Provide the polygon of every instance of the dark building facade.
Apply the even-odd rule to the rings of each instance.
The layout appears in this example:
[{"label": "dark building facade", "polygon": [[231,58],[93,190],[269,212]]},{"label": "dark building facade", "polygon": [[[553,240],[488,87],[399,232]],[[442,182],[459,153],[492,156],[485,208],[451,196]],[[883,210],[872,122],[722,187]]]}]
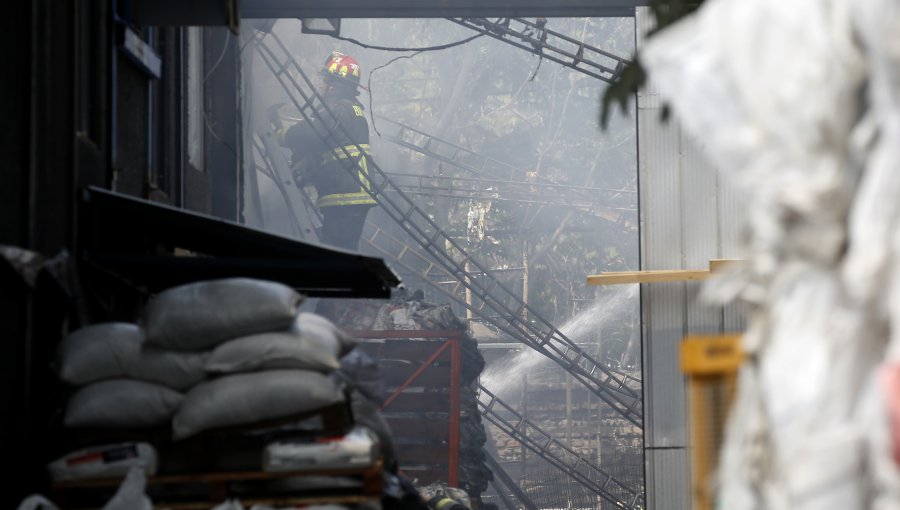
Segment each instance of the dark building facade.
[{"label": "dark building facade", "polygon": [[132,318],[139,291],[102,276],[103,271],[76,263],[83,240],[83,190],[90,186],[239,222],[241,206],[241,120],[239,104],[239,38],[226,26],[142,26],[130,10],[130,2],[101,0],[11,2],[6,10],[6,28],[0,36],[6,68],[2,82],[2,169],[0,173],[0,246],[4,246],[0,267],[0,395],[5,456],[15,467],[5,482],[0,506],[11,509],[26,494],[45,489],[44,466],[59,391],[52,373],[53,350],[63,332],[84,323]]}]

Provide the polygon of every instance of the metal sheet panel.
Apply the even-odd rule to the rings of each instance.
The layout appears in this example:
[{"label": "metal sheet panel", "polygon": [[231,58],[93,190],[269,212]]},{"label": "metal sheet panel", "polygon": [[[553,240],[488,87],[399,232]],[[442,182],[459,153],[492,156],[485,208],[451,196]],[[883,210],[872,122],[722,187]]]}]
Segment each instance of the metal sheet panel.
[{"label": "metal sheet panel", "polygon": [[724,306],[723,319],[723,331],[726,333],[732,333],[745,332],[747,325],[747,317],[748,311],[746,306],[735,304]]},{"label": "metal sheet panel", "polygon": [[747,213],[743,196],[736,188],[736,184],[729,179],[729,174],[719,175],[719,209],[718,213],[720,224],[719,234],[722,253],[722,258],[742,258],[743,250],[741,241],[742,235],[742,226],[746,218]]},{"label": "metal sheet panel", "polygon": [[681,226],[681,176],[677,157],[672,157],[680,150],[678,133],[670,127],[660,125],[657,119],[658,109],[643,109],[642,100],[639,95],[639,161],[640,183],[640,209],[643,244],[642,269],[674,269],[683,267],[684,261]]},{"label": "metal sheet panel", "polygon": [[[741,258],[739,226],[744,214],[739,196],[733,189],[722,186],[716,171],[704,155],[700,141],[692,139],[683,132],[674,120],[662,125],[659,115],[663,102],[651,82],[638,96],[638,115],[641,240],[641,269],[700,269],[708,267],[709,260],[717,258]],[[659,509],[690,509],[689,460],[689,443],[685,379],[679,367],[680,344],[684,336],[690,333],[713,333],[739,331],[743,324],[742,313],[735,307],[706,307],[695,300],[702,284],[694,282],[642,285],[642,315],[647,507]],[[639,8],[636,12],[638,49],[642,46],[644,32],[651,26],[648,8]]]},{"label": "metal sheet panel", "polygon": [[[680,327],[667,330],[655,328],[644,346],[644,412],[645,422],[644,435],[645,445],[649,447],[686,447],[688,443],[686,412],[686,402],[684,378],[679,366],[679,347],[684,336],[683,329]],[[659,294],[657,303],[667,298],[666,291],[653,291]],[[664,286],[675,287],[679,284],[662,284]]]},{"label": "metal sheet panel", "polygon": [[[687,135],[679,128],[681,135],[681,155],[679,162],[683,182],[681,202],[682,214],[681,229],[685,254],[685,269],[703,269],[708,267],[710,259],[721,258],[719,234],[719,190],[717,173],[699,147],[700,142]],[[688,288],[687,303],[687,332],[694,334],[699,333],[720,333],[722,326],[722,307],[711,307],[699,301],[697,297],[701,288],[701,283],[685,284]]]},{"label": "metal sheet panel", "polygon": [[[641,270],[682,268],[684,263],[684,249],[681,229],[682,219],[682,179],[679,160],[681,137],[675,125],[660,122],[661,103],[654,87],[650,85],[638,94],[638,114],[641,239]],[[684,406],[685,398],[678,358],[678,347],[684,334],[686,311],[686,290],[683,282],[642,285],[642,296],[645,444],[650,447],[685,447],[687,442]],[[647,28],[639,10],[637,21],[639,30]]]},{"label": "metal sheet panel", "polygon": [[[719,176],[719,209],[720,227],[719,232],[722,258],[744,258],[745,254],[741,244],[742,232],[742,226],[746,219],[747,211],[742,194],[736,189],[736,185],[728,180],[728,176]],[[724,307],[723,320],[723,331],[728,332],[738,332],[746,330],[747,307],[737,305],[729,305]]]},{"label": "metal sheet panel", "polygon": [[646,508],[660,510],[691,510],[691,506],[689,486],[690,488],[689,454],[687,449],[678,448],[674,449],[645,449],[645,459],[647,467],[646,488],[647,493],[646,502]]}]

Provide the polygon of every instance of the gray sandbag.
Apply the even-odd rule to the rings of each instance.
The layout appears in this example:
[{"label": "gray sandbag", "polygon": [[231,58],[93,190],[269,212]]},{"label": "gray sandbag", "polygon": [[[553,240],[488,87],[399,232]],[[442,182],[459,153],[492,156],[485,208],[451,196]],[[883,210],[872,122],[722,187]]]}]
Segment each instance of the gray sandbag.
[{"label": "gray sandbag", "polygon": [[105,379],[124,378],[136,379],[160,384],[179,390],[187,389],[207,377],[203,365],[206,354],[168,351],[143,344],[144,333],[137,325],[128,323],[105,323],[85,327],[75,331],[62,340],[57,350],[57,364],[60,378],[69,384],[80,386]]},{"label": "gray sandbag", "polygon": [[290,332],[299,335],[334,336],[337,340],[339,344],[339,353],[338,357],[345,355],[358,345],[358,340],[347,334],[326,317],[317,314],[305,312],[299,312],[290,327]]},{"label": "gray sandbag", "polygon": [[166,290],[150,301],[143,311],[140,323],[146,329],[146,343],[162,348],[183,351],[196,351],[208,349],[226,340],[269,331],[282,331],[288,329],[293,322],[303,297],[290,288],[277,282],[242,278],[234,278],[189,284]]},{"label": "gray sandbag", "polygon": [[324,330],[306,332],[302,336],[284,332],[274,333],[264,333],[227,341],[217,346],[206,361],[205,368],[209,373],[235,373],[261,370],[284,369],[302,369],[328,373],[338,368],[339,343],[335,335]]},{"label": "gray sandbag", "polygon": [[289,417],[335,404],[344,400],[343,394],[327,376],[316,372],[303,370],[271,370],[225,376],[199,384],[188,392],[173,421],[174,437],[178,439],[186,438],[202,431],[224,427],[242,425],[250,425],[269,420]]},{"label": "gray sandbag", "polygon": [[64,419],[64,425],[68,427],[127,428],[143,428],[161,426],[169,421],[183,400],[183,395],[169,388],[160,385],[129,379],[114,379],[91,384],[80,389],[67,401]]}]

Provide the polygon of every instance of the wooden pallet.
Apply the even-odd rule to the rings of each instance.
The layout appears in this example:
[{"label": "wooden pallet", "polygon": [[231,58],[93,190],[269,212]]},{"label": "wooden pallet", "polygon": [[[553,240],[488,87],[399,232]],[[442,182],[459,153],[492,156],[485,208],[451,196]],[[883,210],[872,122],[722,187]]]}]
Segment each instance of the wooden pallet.
[{"label": "wooden pallet", "polygon": [[[197,473],[153,476],[147,478],[147,492],[163,496],[154,498],[160,507],[185,510],[198,509],[207,509],[229,498],[237,497],[231,486],[236,483],[251,485],[255,482],[260,483],[309,477],[359,478],[362,482],[359,489],[338,488],[334,489],[319,489],[315,491],[280,492],[276,494],[255,494],[249,497],[239,496],[244,505],[263,504],[275,506],[301,506],[330,503],[349,504],[380,499],[382,492],[382,463],[379,459],[373,466],[355,468],[333,469],[321,469],[286,472],[270,472],[256,471]],[[78,500],[84,501],[85,494],[95,491],[111,492],[122,483],[120,478],[57,482],[52,485],[53,499],[64,508],[86,508],[78,505]],[[205,497],[201,499],[195,498],[189,500],[167,499],[167,489],[176,494],[179,488],[190,487],[205,487]]]},{"label": "wooden pallet", "polygon": [[[162,474],[147,479],[147,491],[153,500],[163,502],[165,508],[182,509],[208,508],[234,496],[233,486],[239,484],[252,493],[252,497],[240,496],[241,502],[291,506],[325,503],[351,503],[379,498],[382,490],[382,462],[370,467],[347,469],[306,470],[297,472],[273,473],[261,471],[261,453],[266,443],[284,435],[291,436],[299,432],[281,427],[312,417],[321,418],[321,427],[301,433],[308,435],[329,436],[343,434],[352,426],[353,419],[349,400],[335,405],[304,413],[242,426],[220,428],[203,432],[193,437],[173,442],[169,428],[149,430],[129,430],[99,429],[66,431],[71,449],[83,445],[130,441],[146,441],[154,444],[161,459]],[[63,508],[99,508],[115,491],[123,480],[116,478],[58,482],[50,486],[55,498]],[[261,492],[265,492],[267,483],[311,476],[352,477],[361,480],[361,488],[340,489],[329,493],[323,490],[283,492],[255,497]],[[217,454],[224,451],[238,453],[238,459],[224,464]],[[177,457],[176,466],[169,465],[173,457]]]}]

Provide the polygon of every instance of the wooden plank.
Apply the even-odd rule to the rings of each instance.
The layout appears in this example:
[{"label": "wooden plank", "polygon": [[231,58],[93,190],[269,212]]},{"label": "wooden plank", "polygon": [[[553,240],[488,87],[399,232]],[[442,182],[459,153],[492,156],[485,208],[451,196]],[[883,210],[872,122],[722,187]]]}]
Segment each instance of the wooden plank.
[{"label": "wooden plank", "polygon": [[709,268],[712,273],[716,273],[732,265],[736,264],[740,264],[744,262],[742,259],[711,259],[709,262]]},{"label": "wooden plank", "polygon": [[597,275],[588,275],[587,280],[587,285],[635,284],[671,282],[703,280],[733,264],[744,262],[740,259],[710,259],[709,264],[709,269],[703,270],[654,270],[619,272],[604,272]]},{"label": "wooden plank", "polygon": [[[288,472],[243,471],[221,472],[199,472],[180,474],[152,476],[147,479],[148,488],[161,508],[189,510],[202,508],[207,509],[227,498],[235,497],[237,484],[241,487],[241,501],[246,504],[253,502],[278,506],[303,506],[315,504],[377,502],[382,493],[383,471],[382,461],[378,460],[373,466],[338,469],[316,469]],[[107,491],[113,491],[122,483],[122,477],[114,478],[69,481],[52,483],[51,489],[54,500],[66,502],[63,508],[97,508],[95,501]],[[269,482],[281,479],[296,479],[321,476],[328,477],[354,477],[361,480],[361,488],[324,487],[320,489],[277,490],[273,492]]]},{"label": "wooden plank", "polygon": [[600,285],[646,283],[656,283],[700,280],[708,278],[711,274],[709,270],[657,270],[652,271],[615,272],[601,273],[598,275],[589,275],[587,278],[587,285]]}]

